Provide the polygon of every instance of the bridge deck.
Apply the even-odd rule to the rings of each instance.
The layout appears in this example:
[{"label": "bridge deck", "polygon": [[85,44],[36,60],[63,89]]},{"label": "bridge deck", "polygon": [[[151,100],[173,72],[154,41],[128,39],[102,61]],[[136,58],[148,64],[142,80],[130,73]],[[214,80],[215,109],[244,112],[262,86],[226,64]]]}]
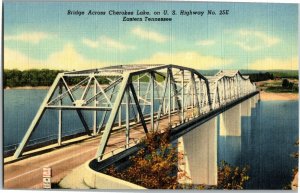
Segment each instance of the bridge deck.
[{"label": "bridge deck", "polygon": [[[99,146],[99,141],[101,137],[97,136],[97,137],[83,139],[83,141],[68,145],[65,141],[65,146],[52,148],[51,151],[44,153],[29,153],[25,154],[23,159],[12,161],[7,161],[4,165],[4,188],[42,188],[42,168],[48,166],[52,168],[52,182],[58,182],[75,168],[81,165],[87,161],[93,159],[95,156],[96,151]],[[111,137],[108,143],[106,151],[107,155],[104,157],[109,157],[113,154],[109,153],[117,148],[118,148],[122,151],[119,147],[125,145],[124,129],[111,133]],[[145,135],[141,124],[131,126],[130,142],[133,142],[138,139],[142,138]],[[162,117],[160,124],[160,129],[162,130],[168,128],[168,117]],[[175,124],[179,123],[179,116],[174,113],[171,117],[173,123]],[[188,117],[192,114],[187,111]],[[147,123],[150,128],[149,123]]]}]

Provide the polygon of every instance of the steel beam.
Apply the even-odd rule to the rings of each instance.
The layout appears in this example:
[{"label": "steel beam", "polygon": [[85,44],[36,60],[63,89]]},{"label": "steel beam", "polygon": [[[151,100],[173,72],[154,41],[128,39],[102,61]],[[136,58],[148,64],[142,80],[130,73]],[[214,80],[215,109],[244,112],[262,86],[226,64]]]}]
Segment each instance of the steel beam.
[{"label": "steel beam", "polygon": [[185,103],[185,99],[184,94],[185,96],[184,89],[185,91],[184,86],[184,70],[182,70],[181,73],[182,77],[181,84],[182,89],[181,90],[182,106],[181,111],[181,119],[183,123],[185,119],[184,114]]},{"label": "steel beam", "polygon": [[[75,107],[77,113],[84,127],[84,130],[85,128],[87,134],[90,135],[91,135],[91,133],[87,124],[81,111]],[[70,98],[73,104],[75,105],[74,102],[75,102],[75,98],[74,97],[70,91],[70,90],[66,82],[62,76],[63,85],[68,92]],[[51,108],[51,106],[47,106],[47,108]],[[67,107],[66,110],[68,109]],[[62,106],[61,107],[62,109]]]},{"label": "steel beam", "polygon": [[168,83],[169,79],[168,81],[168,77],[169,76],[165,77],[164,87],[163,88],[163,92],[162,99],[161,99],[158,111],[156,125],[156,131],[158,131],[159,121],[160,121],[160,117],[162,113],[163,104],[165,100],[165,97]]},{"label": "steel beam", "polygon": [[[62,111],[60,108],[58,111],[58,144],[60,147],[62,140]],[[60,80],[59,83],[58,90],[60,96],[62,92],[62,87],[61,82]],[[61,107],[62,103],[62,99],[59,100],[59,104]]]},{"label": "steel beam", "polygon": [[[103,111],[105,112],[103,113],[101,121],[100,121],[97,133],[98,135],[100,133],[101,129],[102,128],[105,121],[107,115],[107,111]],[[110,96],[110,100],[112,100],[112,96],[113,96],[116,85],[114,85],[114,87],[112,89]],[[119,125],[121,128],[121,121],[119,120],[120,125]],[[121,111],[121,107],[120,105],[120,109]],[[98,99],[94,100],[97,101],[97,100]],[[120,116],[121,118],[121,113]]]},{"label": "steel beam", "polygon": [[[138,103],[140,103],[140,89],[141,91],[140,82],[140,75],[138,75],[137,84],[137,93]],[[137,122],[141,121],[140,120],[139,114],[137,114]]]},{"label": "steel beam", "polygon": [[118,94],[113,105],[112,111],[108,120],[105,127],[101,140],[100,145],[96,153],[96,157],[99,162],[102,159],[110,134],[119,109],[121,103],[129,80],[131,78],[129,73],[125,73],[123,77]]},{"label": "steel beam", "polygon": [[170,73],[171,69],[169,67],[167,70],[169,80],[168,84],[169,82],[168,87],[168,116],[169,124],[171,127],[171,78]]},{"label": "steel beam", "polygon": [[[49,103],[48,101],[48,105],[54,104],[65,97],[66,96],[67,96],[69,91],[67,89],[66,91],[50,101]],[[80,86],[84,83],[89,80],[89,77],[85,78],[85,79],[81,81],[70,89],[71,92],[75,91],[80,88]]]},{"label": "steel beam", "polygon": [[[93,113],[93,135],[96,135],[97,133],[97,113],[96,109]],[[97,91],[96,77],[95,79],[94,77],[94,93],[92,94],[96,95]],[[97,107],[97,98],[94,102],[94,106]],[[107,112],[106,110],[105,113]]]},{"label": "steel beam", "polygon": [[[111,84],[107,87],[102,90],[105,92],[107,92],[122,81],[122,77],[120,78],[118,78],[115,82]],[[86,100],[85,104],[87,105],[98,98],[99,96],[103,95],[103,92],[101,91],[99,92],[94,96],[93,96],[90,98]]]},{"label": "steel beam", "polygon": [[150,108],[151,124],[151,129],[153,133],[154,131],[154,101],[155,103],[154,98],[154,85],[155,87],[154,82],[155,77],[154,73],[150,72],[150,76],[151,88],[151,104]]},{"label": "steel beam", "polygon": [[171,77],[170,81],[171,80],[173,89],[175,100],[177,102],[178,110],[180,112],[180,116],[182,119],[181,110],[183,108],[178,98],[178,92],[177,88],[176,83],[173,76],[172,71],[170,71],[170,79]]},{"label": "steel beam", "polygon": [[129,146],[129,141],[130,139],[129,134],[130,130],[129,132],[130,127],[129,129],[130,115],[130,107],[129,109],[130,101],[130,97],[129,88],[128,85],[125,91],[125,105],[126,109],[125,107],[126,111],[126,127],[125,131],[126,139],[126,148],[130,147]]},{"label": "steel beam", "polygon": [[60,80],[63,75],[61,72],[60,75],[59,73],[51,86],[38,111],[34,118],[25,134],[26,135],[22,138],[21,142],[15,152],[13,156],[15,158],[19,158],[22,154],[24,150],[24,148],[28,142],[28,141],[31,136],[37,125],[40,121],[45,111],[45,107],[53,95],[57,87]]},{"label": "steel beam", "polygon": [[89,91],[90,87],[93,77],[90,77],[89,81],[88,81],[87,85],[86,85],[81,97],[81,100],[84,100],[86,96]]},{"label": "steel beam", "polygon": [[130,83],[129,86],[130,86],[133,98],[136,105],[136,106],[140,119],[142,125],[145,133],[146,133],[147,135],[148,131],[144,118],[142,110],[139,104],[138,100],[134,87],[132,83]]}]

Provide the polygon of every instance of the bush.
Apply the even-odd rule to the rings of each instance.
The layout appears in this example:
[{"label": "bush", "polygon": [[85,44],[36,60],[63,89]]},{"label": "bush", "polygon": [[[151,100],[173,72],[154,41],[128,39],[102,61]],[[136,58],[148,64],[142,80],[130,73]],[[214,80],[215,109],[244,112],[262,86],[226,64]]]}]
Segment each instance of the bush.
[{"label": "bush", "polygon": [[222,161],[220,166],[218,169],[218,183],[217,188],[220,189],[243,189],[245,184],[245,182],[249,180],[248,172],[249,168],[249,166],[243,167],[245,168],[233,167],[224,161]]},{"label": "bush", "polygon": [[126,169],[122,171],[117,171],[114,166],[109,167],[105,172],[107,174],[136,184],[150,189],[175,189],[177,186],[177,171],[178,156],[177,147],[175,147],[170,144],[169,137],[170,135],[168,130],[162,134],[156,133],[149,133],[147,139],[142,143],[145,143],[145,149],[141,149],[136,155],[130,158],[131,166]]},{"label": "bush", "polygon": [[287,79],[283,79],[282,84],[282,88],[288,88],[290,83]]}]

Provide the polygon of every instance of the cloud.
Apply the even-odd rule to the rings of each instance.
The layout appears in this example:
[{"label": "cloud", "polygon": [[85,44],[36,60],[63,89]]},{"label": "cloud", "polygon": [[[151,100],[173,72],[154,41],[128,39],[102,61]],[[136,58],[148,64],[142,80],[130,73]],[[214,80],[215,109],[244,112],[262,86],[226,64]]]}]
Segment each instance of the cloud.
[{"label": "cloud", "polygon": [[95,48],[99,47],[99,43],[96,41],[91,40],[86,38],[83,38],[82,41],[82,43],[89,47],[94,48]]},{"label": "cloud", "polygon": [[196,43],[196,45],[203,46],[210,46],[215,44],[217,42],[215,40],[211,40],[207,39],[208,40],[201,40]]},{"label": "cloud", "polygon": [[228,65],[233,63],[233,59],[224,59],[219,57],[209,56],[203,55],[197,52],[179,52],[174,54],[166,53],[157,53],[155,54],[151,57],[147,59],[136,61],[132,63],[135,64],[173,64],[180,65],[196,69],[223,69]]},{"label": "cloud", "polygon": [[126,45],[120,42],[109,37],[103,36],[100,37],[100,42],[103,43],[104,43],[104,45],[110,48],[114,48],[120,50],[134,49],[134,46],[128,45]]},{"label": "cloud", "polygon": [[49,69],[72,70],[78,70],[96,68],[102,67],[109,64],[101,61],[88,59],[83,56],[76,51],[72,44],[66,44],[63,49],[50,55],[44,60],[40,60],[32,58],[18,51],[13,50],[9,48],[4,48],[4,68],[7,69],[14,69],[14,68],[22,70],[35,68],[36,69],[48,68]]},{"label": "cloud", "polygon": [[5,35],[4,38],[5,41],[20,41],[27,42],[35,44],[37,44],[42,41],[46,39],[48,39],[52,37],[53,35],[43,32],[26,32],[21,34],[15,35]]},{"label": "cloud", "polygon": [[121,42],[109,37],[105,36],[101,36],[96,40],[92,40],[87,38],[83,38],[82,41],[83,44],[91,48],[95,48],[110,49],[114,49],[122,51],[130,50],[131,49],[135,49],[135,47],[131,45],[128,45],[124,44]]},{"label": "cloud", "polygon": [[238,36],[237,40],[236,40],[235,44],[244,50],[249,51],[258,51],[262,49],[271,47],[277,44],[281,41],[278,37],[272,36],[269,35],[261,31],[253,30],[248,30],[242,29],[236,32],[236,36]]},{"label": "cloud", "polygon": [[4,48],[4,69],[21,69],[19,70],[35,68],[35,66],[39,66],[40,64],[41,63],[37,60],[29,58],[25,55],[22,53],[8,48]]},{"label": "cloud", "polygon": [[154,31],[145,30],[139,27],[137,27],[132,30],[132,34],[133,34],[142,39],[145,39],[154,41],[159,43],[163,43],[167,41],[167,36],[166,36]]},{"label": "cloud", "polygon": [[280,59],[268,58],[257,60],[250,64],[249,67],[250,69],[261,70],[298,70],[298,57],[292,57],[294,58],[284,59]]}]

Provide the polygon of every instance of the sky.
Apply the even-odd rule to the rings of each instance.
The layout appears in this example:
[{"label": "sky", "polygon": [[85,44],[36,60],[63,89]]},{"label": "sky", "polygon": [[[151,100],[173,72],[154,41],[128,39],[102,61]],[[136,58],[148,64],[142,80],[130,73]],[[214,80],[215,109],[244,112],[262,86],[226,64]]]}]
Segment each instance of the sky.
[{"label": "sky", "polygon": [[[287,70],[298,70],[298,4],[252,3],[172,2],[48,2],[5,2],[4,4],[4,69],[40,69],[44,68],[66,70],[78,70],[96,68],[113,65],[128,64],[176,64],[198,69],[239,69],[272,70],[282,69]],[[150,17],[172,17],[172,22],[153,22],[149,21],[137,22],[130,22],[122,21],[123,16],[113,15],[87,15],[88,10],[97,11],[128,11],[145,10],[151,13]],[[205,11],[204,16],[190,16],[180,15],[180,10]],[[85,15],[67,15],[68,10],[75,11],[85,11]],[[168,10],[170,15],[166,16],[162,15],[158,16],[154,15],[154,11],[161,11]],[[229,15],[219,15],[219,10],[229,10]],[[207,10],[214,10],[217,15],[207,15]],[[172,10],[176,11],[177,15],[171,15]]]}]

